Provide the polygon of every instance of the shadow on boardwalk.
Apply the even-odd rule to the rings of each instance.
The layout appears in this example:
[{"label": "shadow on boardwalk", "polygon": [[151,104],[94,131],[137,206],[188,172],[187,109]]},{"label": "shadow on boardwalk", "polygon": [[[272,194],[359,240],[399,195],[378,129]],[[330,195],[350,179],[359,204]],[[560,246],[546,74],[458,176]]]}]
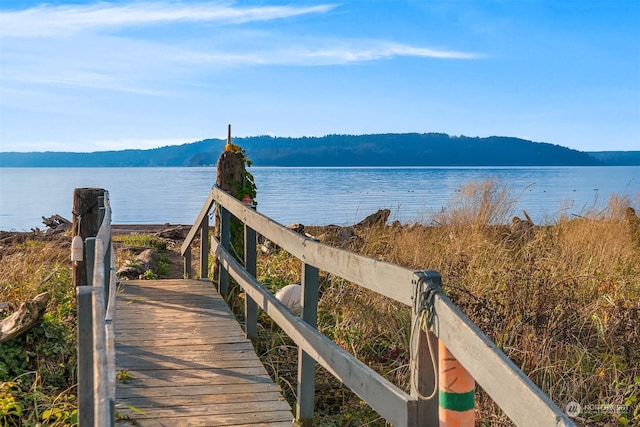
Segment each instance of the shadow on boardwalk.
[{"label": "shadow on boardwalk", "polygon": [[116,409],[120,419],[117,424],[155,426],[188,425],[198,426],[251,425],[291,426],[293,417],[291,409],[257,357],[249,340],[245,338],[240,326],[210,282],[192,280],[161,280],[157,281],[126,281],[122,283],[123,291],[118,294],[115,324],[116,364],[122,380],[118,382],[116,393]]}]

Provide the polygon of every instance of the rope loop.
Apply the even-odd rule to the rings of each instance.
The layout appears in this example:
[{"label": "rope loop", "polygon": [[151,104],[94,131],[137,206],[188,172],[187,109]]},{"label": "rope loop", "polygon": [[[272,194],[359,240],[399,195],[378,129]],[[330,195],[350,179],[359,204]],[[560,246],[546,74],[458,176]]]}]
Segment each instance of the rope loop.
[{"label": "rope loop", "polygon": [[411,354],[416,355],[412,360],[412,367],[411,367],[413,383],[416,385],[415,389],[419,398],[423,400],[432,400],[438,393],[438,364],[434,357],[435,353],[432,347],[431,340],[427,340],[428,348],[434,374],[434,381],[432,393],[427,396],[423,395],[418,389],[417,369],[416,369],[420,336],[421,329],[426,333],[433,327],[434,313],[434,303],[435,295],[441,293],[441,279],[439,274],[435,271],[427,270],[428,271],[415,272],[419,279],[415,282],[414,293],[414,313],[416,317],[413,327],[411,342]]},{"label": "rope loop", "polygon": [[442,293],[441,280],[439,273],[430,270],[417,272],[418,279],[414,288],[414,312],[420,319],[424,318],[423,313],[426,313],[426,322],[423,326],[424,329],[426,326],[425,332],[433,326],[434,308],[434,299],[436,294]]},{"label": "rope loop", "polygon": [[82,215],[76,215],[77,219],[77,226],[76,235],[78,235],[78,237],[81,233],[81,227]]}]

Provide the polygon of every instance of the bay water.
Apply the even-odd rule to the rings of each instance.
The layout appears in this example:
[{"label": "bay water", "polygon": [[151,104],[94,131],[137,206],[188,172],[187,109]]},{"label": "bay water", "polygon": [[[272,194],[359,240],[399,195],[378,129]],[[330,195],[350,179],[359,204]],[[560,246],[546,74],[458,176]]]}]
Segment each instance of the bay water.
[{"label": "bay water", "polygon": [[[521,216],[524,209],[536,223],[552,223],[561,215],[580,215],[590,210],[603,208],[611,196],[627,197],[637,209],[640,202],[640,167],[447,167],[339,168],[253,167],[248,170],[254,175],[258,191],[258,210],[283,225],[298,222],[309,225],[353,224],[379,209],[390,208],[392,221],[429,223],[432,216],[456,201],[464,185],[491,179],[498,188],[506,187],[509,195],[515,202],[513,214]],[[44,228],[41,217],[58,214],[71,220],[73,189],[83,187],[99,187],[109,191],[113,214],[113,222],[117,224],[191,224],[197,216],[215,180],[216,168],[0,168],[0,231],[27,231],[34,227]]]}]

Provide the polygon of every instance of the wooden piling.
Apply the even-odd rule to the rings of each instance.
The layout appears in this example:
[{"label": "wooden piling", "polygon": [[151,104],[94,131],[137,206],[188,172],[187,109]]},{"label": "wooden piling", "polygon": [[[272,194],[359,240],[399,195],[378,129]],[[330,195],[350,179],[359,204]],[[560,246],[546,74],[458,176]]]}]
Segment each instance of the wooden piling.
[{"label": "wooden piling", "polygon": [[[237,198],[238,198],[238,187],[242,184],[244,177],[246,171],[244,161],[240,155],[234,151],[230,150],[225,150],[218,160],[216,182],[217,186]],[[228,128],[227,146],[231,146],[231,124]]]},{"label": "wooden piling", "polygon": [[[238,190],[241,188],[246,172],[244,160],[241,154],[232,149],[226,147],[232,147],[231,132],[231,126],[229,124],[227,142],[225,148],[218,161],[217,166],[216,184],[217,186],[237,199],[239,198]],[[229,244],[233,245],[239,255],[243,258],[244,234],[244,228],[242,223],[238,219],[232,218],[230,220],[233,224],[227,224],[227,228],[232,235],[228,236],[222,236],[223,229],[221,229],[221,214],[216,207],[216,215],[214,229],[214,235],[220,238],[221,242],[229,241]],[[213,267],[212,279],[218,277],[225,272],[220,272],[218,263],[216,262]],[[219,277],[221,294],[225,287],[226,277]]]},{"label": "wooden piling", "polygon": [[[72,212],[73,216],[72,227],[72,237],[80,236],[84,242],[87,238],[96,236],[100,226],[99,217],[99,198],[104,195],[104,189],[96,188],[75,188],[73,198],[73,207]],[[89,284],[86,267],[87,254],[85,246],[84,251],[83,261],[77,261],[73,263],[72,270],[72,283],[76,286],[81,286]]]}]

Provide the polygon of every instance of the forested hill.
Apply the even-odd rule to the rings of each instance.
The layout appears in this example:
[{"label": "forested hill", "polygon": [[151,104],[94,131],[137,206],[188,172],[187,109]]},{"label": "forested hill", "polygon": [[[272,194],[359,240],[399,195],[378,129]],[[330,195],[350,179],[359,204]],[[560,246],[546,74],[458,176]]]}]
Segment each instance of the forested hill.
[{"label": "forested hill", "polygon": [[[413,134],[337,135],[318,137],[286,138],[265,136],[234,138],[233,142],[243,147],[254,164],[260,166],[554,166],[627,165],[640,165],[640,151],[587,153],[547,143],[539,143],[511,137],[489,137],[485,138],[457,137],[439,133]],[[143,150],[127,150],[86,153],[46,152],[23,153],[7,152],[0,153],[0,167],[129,167],[170,166],[196,166],[215,165],[223,149],[225,141],[218,139],[208,139],[202,141],[180,145]]]}]

